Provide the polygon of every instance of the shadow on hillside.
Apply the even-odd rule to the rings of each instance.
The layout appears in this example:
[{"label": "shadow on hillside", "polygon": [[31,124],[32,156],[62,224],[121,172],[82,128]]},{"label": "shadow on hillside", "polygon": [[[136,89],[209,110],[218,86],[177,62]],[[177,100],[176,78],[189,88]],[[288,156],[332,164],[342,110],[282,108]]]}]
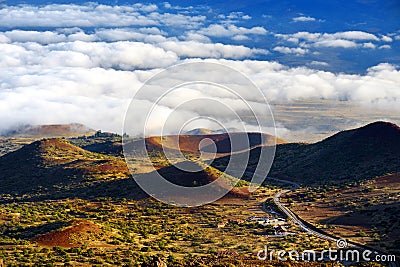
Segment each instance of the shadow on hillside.
[{"label": "shadow on hillside", "polygon": [[[382,249],[382,244],[384,250],[388,252],[400,255],[400,229],[398,226],[400,214],[400,203],[392,203],[390,204],[380,204],[364,207],[360,210],[357,210],[343,215],[332,217],[326,220],[322,220],[321,223],[332,224],[340,229],[341,226],[346,227],[360,227],[360,229],[370,229],[365,231],[366,232],[372,231],[375,235],[374,239],[367,241],[365,245]],[[354,234],[360,237],[366,235],[364,231],[360,231]]]},{"label": "shadow on hillside", "polygon": [[172,183],[180,186],[191,187],[199,186],[208,184],[219,177],[214,177],[210,174],[206,173],[201,166],[194,162],[188,161],[184,161],[174,165],[168,166],[157,170],[147,174],[143,174],[141,177],[144,179],[154,177],[154,175],[161,175],[165,179]]},{"label": "shadow on hillside", "polygon": [[120,200],[124,198],[130,200],[140,200],[149,197],[137,184],[133,178],[124,178],[126,179],[110,180],[104,180],[88,182],[87,181],[82,183],[77,182],[63,185],[64,184],[57,184],[56,187],[41,188],[40,191],[32,189],[31,193],[18,194],[14,194],[17,196],[9,195],[4,195],[0,197],[0,203],[25,202],[30,202],[50,200],[58,200],[70,198],[77,198],[91,200],[102,198],[110,198],[116,200]]},{"label": "shadow on hillside", "polygon": [[42,225],[27,227],[28,228],[14,227],[10,228],[4,231],[2,235],[5,237],[13,238],[18,239],[22,239],[29,240],[33,238],[38,235],[47,233],[53,231],[57,230],[64,227],[68,226],[71,224],[69,222],[57,221],[59,222],[47,223]]}]

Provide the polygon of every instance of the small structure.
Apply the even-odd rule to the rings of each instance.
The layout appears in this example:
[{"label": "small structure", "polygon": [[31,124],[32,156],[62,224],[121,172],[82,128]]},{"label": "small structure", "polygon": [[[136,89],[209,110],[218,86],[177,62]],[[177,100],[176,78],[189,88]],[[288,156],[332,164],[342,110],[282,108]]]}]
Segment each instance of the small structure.
[{"label": "small structure", "polygon": [[226,250],[222,251],[219,251],[215,254],[219,257],[238,257],[239,255],[236,251],[232,250]]},{"label": "small structure", "polygon": [[222,228],[226,226],[226,223],[225,222],[221,222],[217,224],[217,228]]},{"label": "small structure", "polygon": [[241,224],[245,222],[244,220],[240,219],[232,219],[228,221],[231,223]]},{"label": "small structure", "polygon": [[275,225],[273,226],[280,225],[284,225],[286,224],[286,220],[282,218],[278,218],[274,219],[267,218],[263,220],[258,220],[258,223],[261,225],[265,226],[270,225]]},{"label": "small structure", "polygon": [[267,212],[273,215],[277,215],[279,214],[275,211],[269,206],[266,207]]},{"label": "small structure", "polygon": [[262,221],[270,219],[270,217],[258,216],[252,216],[247,220],[250,221]]},{"label": "small structure", "polygon": [[281,225],[277,226],[275,228],[275,235],[286,235],[288,234],[287,229],[285,226]]}]

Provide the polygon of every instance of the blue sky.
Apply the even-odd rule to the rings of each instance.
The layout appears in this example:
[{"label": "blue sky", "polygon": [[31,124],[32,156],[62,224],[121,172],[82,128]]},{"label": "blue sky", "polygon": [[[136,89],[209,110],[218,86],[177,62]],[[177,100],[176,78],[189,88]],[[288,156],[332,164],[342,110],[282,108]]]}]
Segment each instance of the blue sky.
[{"label": "blue sky", "polygon": [[[269,53],[260,53],[251,57],[263,60],[274,60],[289,66],[301,66],[306,65],[333,72],[364,73],[370,67],[383,62],[395,64],[400,64],[400,24],[398,19],[400,15],[400,2],[395,0],[387,1],[360,0],[360,1],[267,1],[260,0],[247,3],[240,1],[230,1],[228,5],[225,1],[191,1],[143,1],[139,3],[150,5],[154,4],[158,6],[156,12],[162,13],[181,14],[188,17],[193,16],[205,16],[197,28],[189,28],[184,25],[162,25],[162,22],[151,26],[155,26],[164,31],[169,37],[180,36],[189,31],[195,32],[210,25],[234,26],[247,28],[260,27],[266,30],[264,34],[254,34],[238,36],[225,36],[216,32],[211,35],[210,30],[206,35],[211,41],[225,44],[242,45],[252,48],[264,49]],[[65,4],[88,5],[82,1],[2,1],[6,5],[22,5],[45,6],[51,4]],[[289,36],[301,32],[322,34],[319,40],[301,39],[294,42]],[[32,27],[26,19],[26,25],[4,27],[4,23],[0,24],[3,30],[15,29],[54,30],[50,27]],[[100,4],[114,6],[127,6],[135,4],[131,1],[96,1]],[[370,33],[376,37],[358,36],[354,34],[347,38],[336,33],[349,32]],[[86,32],[93,32],[97,27],[80,27]],[[124,24],[123,28],[127,29],[137,27],[137,25]],[[102,24],[101,28],[110,28],[113,26]]]},{"label": "blue sky", "polygon": [[[395,0],[381,1],[364,0],[354,1],[249,1],[196,1],[100,1],[96,2],[68,1],[0,1],[0,122],[0,131],[25,123],[41,124],[79,122],[94,128],[118,132],[121,128],[124,113],[133,94],[149,77],[167,67],[187,61],[211,61],[225,64],[240,70],[254,80],[269,100],[276,103],[312,100],[337,101],[365,107],[371,110],[387,110],[381,114],[400,114],[400,22],[400,2]],[[283,124],[282,129],[291,128]]]}]

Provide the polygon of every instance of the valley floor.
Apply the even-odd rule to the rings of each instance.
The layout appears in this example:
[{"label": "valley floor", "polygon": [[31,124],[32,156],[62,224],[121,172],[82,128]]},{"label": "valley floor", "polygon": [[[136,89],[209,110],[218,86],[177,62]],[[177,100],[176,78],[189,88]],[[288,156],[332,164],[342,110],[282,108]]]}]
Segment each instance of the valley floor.
[{"label": "valley floor", "polygon": [[[115,201],[111,199],[84,200],[80,199],[72,199],[51,201],[0,204],[0,225],[1,229],[0,256],[6,266],[66,265],[81,266],[135,266],[158,258],[172,266],[187,266],[181,262],[189,261],[210,262],[214,258],[224,262],[257,261],[256,253],[266,245],[272,249],[298,250],[327,248],[333,244],[302,232],[293,225],[289,225],[289,229],[297,234],[278,237],[271,237],[266,234],[271,227],[266,227],[249,218],[253,216],[268,216],[261,210],[261,203],[272,196],[277,189],[266,189],[249,199],[227,198],[213,204],[195,208],[178,208],[165,205],[149,198],[139,201]],[[253,265],[240,265],[236,266],[253,266]]]}]

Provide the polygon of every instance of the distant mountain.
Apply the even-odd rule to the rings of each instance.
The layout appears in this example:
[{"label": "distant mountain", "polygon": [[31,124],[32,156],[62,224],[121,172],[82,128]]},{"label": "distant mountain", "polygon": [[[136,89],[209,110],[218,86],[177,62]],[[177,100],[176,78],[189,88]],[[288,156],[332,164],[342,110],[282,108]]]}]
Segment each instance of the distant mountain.
[{"label": "distant mountain", "polygon": [[[280,138],[270,135],[262,133],[243,133],[237,132],[239,133],[219,134],[222,136],[226,136],[226,138],[220,139],[215,141],[215,145],[217,153],[228,153],[237,152],[245,150],[249,148],[253,148],[259,146],[270,146],[278,144],[283,144],[287,142]],[[214,149],[214,145],[203,146],[200,150],[206,152],[212,152]]]},{"label": "distant mountain", "polygon": [[235,133],[244,132],[240,130],[241,129],[231,127],[231,128],[224,129],[212,130],[204,128],[197,128],[184,132],[183,135],[205,135],[216,134]]},{"label": "distant mountain", "polygon": [[212,130],[204,128],[198,128],[194,129],[184,132],[184,134],[189,135],[203,135],[212,134],[213,132]]},{"label": "distant mountain", "polygon": [[[340,132],[326,139],[314,144],[302,144],[298,143],[277,145],[275,157],[269,176],[282,177],[307,183],[328,181],[332,182],[336,181],[339,182],[351,180],[360,180],[397,172],[400,170],[400,129],[397,125],[386,122],[376,122],[357,129]],[[248,172],[253,171],[258,161],[260,149],[255,147],[251,152],[250,161],[248,165]],[[217,166],[222,170],[229,160],[229,156],[214,160],[213,165]]]},{"label": "distant mountain", "polygon": [[21,195],[25,194],[42,195],[52,194],[61,188],[70,188],[88,185],[92,182],[103,180],[112,180],[125,178],[129,177],[129,172],[125,163],[122,159],[90,152],[73,145],[62,139],[44,139],[25,146],[18,150],[0,157],[0,194],[16,194]]},{"label": "distant mountain", "polygon": [[82,124],[74,123],[69,124],[65,124],[45,125],[23,125],[16,128],[10,129],[0,134],[3,136],[10,137],[27,137],[31,138],[36,137],[41,138],[48,137],[46,138],[55,137],[70,137],[86,135],[93,135],[96,131]]},{"label": "distant mountain", "polygon": [[[135,139],[125,140],[125,145],[126,152],[139,157],[145,156],[147,151],[151,154],[164,154],[164,150],[172,154],[176,154],[180,153],[196,155],[213,152],[216,148],[217,156],[222,156],[231,153],[231,143],[235,144],[232,152],[236,152],[262,145],[269,145],[286,143],[285,140],[263,133],[243,133],[239,132],[231,133],[207,134],[210,130],[198,128],[181,135],[154,136],[143,139]],[[77,146],[89,151],[108,155],[119,156],[123,156],[122,137],[116,134],[98,132],[93,135],[67,139]],[[215,143],[215,147],[211,144],[211,139]],[[210,139],[204,142],[203,139]],[[144,148],[145,143],[146,149]]]},{"label": "distant mountain", "polygon": [[[178,153],[180,150],[182,153],[198,155],[202,152],[210,153],[215,152],[221,156],[234,152],[238,152],[263,145],[270,146],[270,145],[286,143],[286,141],[271,135],[262,133],[232,133],[197,135],[181,135],[159,136],[149,137],[144,140],[134,140],[126,144],[126,151],[136,154],[144,155],[145,151],[143,144],[146,144],[147,151],[154,153],[163,153],[165,151],[172,153]],[[209,139],[209,142],[203,142],[204,139]],[[231,144],[234,144],[232,151]],[[215,146],[210,143],[214,142]]]}]

